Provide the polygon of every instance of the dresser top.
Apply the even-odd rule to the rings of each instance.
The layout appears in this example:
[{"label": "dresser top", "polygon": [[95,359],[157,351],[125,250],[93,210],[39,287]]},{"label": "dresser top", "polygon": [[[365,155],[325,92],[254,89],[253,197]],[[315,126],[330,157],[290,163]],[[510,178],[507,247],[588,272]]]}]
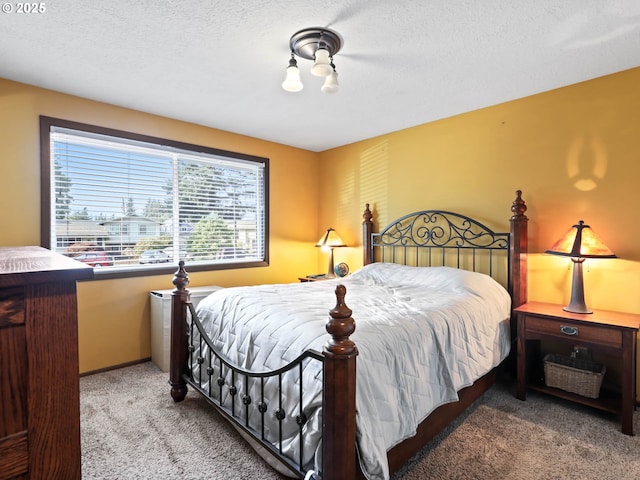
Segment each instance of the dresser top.
[{"label": "dresser top", "polygon": [[36,246],[19,246],[17,247],[0,247],[0,287],[4,287],[34,283],[39,283],[55,281],[72,281],[93,279],[93,271],[92,267],[44,248]]}]

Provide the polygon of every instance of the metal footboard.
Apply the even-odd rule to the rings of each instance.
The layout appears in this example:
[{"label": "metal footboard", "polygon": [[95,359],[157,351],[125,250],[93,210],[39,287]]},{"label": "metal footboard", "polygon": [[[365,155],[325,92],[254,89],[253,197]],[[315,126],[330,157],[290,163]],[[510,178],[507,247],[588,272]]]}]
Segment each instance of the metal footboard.
[{"label": "metal footboard", "polygon": [[[187,303],[189,315],[187,320],[188,352],[187,366],[184,372],[184,380],[201,394],[225,417],[268,451],[294,475],[303,479],[313,459],[305,458],[305,427],[308,421],[307,410],[311,408],[311,398],[305,398],[305,385],[303,371],[309,362],[323,362],[324,356],[319,352],[311,350],[303,353],[292,362],[276,370],[261,372],[250,371],[239,367],[217,352],[214,343],[207,334],[197,314],[193,304]],[[294,422],[298,430],[298,441],[297,456],[285,455],[283,445],[285,425],[290,434],[292,426],[290,422]],[[296,404],[297,408],[286,410],[284,403],[285,396],[289,405]],[[318,370],[322,376],[322,366],[318,365]],[[292,395],[297,395],[296,399],[292,401]]]}]

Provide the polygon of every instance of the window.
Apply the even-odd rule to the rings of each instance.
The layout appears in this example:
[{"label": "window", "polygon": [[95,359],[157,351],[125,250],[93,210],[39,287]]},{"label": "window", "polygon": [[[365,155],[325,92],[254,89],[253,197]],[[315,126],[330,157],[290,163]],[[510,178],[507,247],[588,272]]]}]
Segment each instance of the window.
[{"label": "window", "polygon": [[[55,251],[98,266],[100,275],[121,276],[159,270],[174,271],[178,260],[185,260],[190,271],[268,265],[268,159],[45,117],[41,117],[42,197],[42,245]],[[88,253],[99,252],[101,261],[96,264]]]}]

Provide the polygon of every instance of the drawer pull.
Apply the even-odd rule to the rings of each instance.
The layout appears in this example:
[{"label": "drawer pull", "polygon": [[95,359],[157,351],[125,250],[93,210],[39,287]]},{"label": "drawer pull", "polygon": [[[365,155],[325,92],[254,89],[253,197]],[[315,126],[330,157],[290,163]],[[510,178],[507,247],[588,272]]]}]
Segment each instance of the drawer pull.
[{"label": "drawer pull", "polygon": [[578,328],[576,327],[571,326],[561,325],[560,330],[563,334],[571,336],[577,336],[578,334]]}]

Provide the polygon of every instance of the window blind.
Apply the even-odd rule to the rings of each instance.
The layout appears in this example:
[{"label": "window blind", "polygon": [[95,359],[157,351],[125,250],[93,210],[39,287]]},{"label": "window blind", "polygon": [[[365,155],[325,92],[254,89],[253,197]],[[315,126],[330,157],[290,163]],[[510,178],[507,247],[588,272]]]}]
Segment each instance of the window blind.
[{"label": "window blind", "polygon": [[50,236],[52,249],[87,262],[96,262],[95,252],[99,252],[102,263],[94,266],[109,269],[142,269],[159,264],[176,263],[181,259],[193,264],[232,265],[239,262],[266,261],[266,256],[267,159],[242,155],[211,153],[202,148],[189,149],[52,125],[49,132],[50,164]]}]

